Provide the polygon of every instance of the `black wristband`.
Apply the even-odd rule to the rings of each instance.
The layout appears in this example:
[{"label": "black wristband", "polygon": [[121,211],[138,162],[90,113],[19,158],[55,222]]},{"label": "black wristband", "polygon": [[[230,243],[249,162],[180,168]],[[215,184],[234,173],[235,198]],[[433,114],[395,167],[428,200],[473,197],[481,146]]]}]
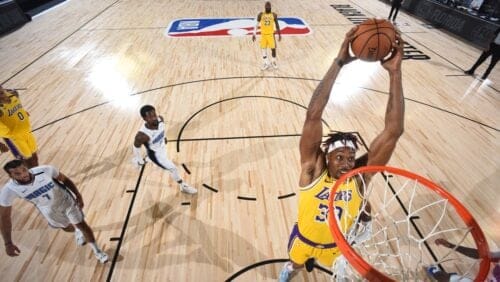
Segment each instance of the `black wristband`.
[{"label": "black wristband", "polygon": [[12,245],[13,245],[13,244],[12,240],[11,242],[7,242],[6,241],[5,246]]}]

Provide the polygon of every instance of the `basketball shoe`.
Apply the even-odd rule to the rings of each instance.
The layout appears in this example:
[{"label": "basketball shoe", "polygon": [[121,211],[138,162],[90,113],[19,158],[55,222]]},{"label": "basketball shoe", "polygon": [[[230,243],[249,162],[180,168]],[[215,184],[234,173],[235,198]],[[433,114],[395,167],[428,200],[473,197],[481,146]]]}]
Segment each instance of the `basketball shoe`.
[{"label": "basketball shoe", "polygon": [[433,265],[431,265],[426,268],[426,270],[427,274],[431,277],[434,277],[434,274],[440,271],[441,270],[437,267],[439,266]]},{"label": "basketball shoe", "polygon": [[95,256],[100,263],[105,263],[109,260],[108,256],[104,251],[100,250],[96,252],[94,252],[94,254]]},{"label": "basketball shoe", "polygon": [[187,184],[183,182],[179,184],[180,186],[180,191],[184,193],[191,194],[195,194],[197,193],[197,189],[193,187],[192,187]]},{"label": "basketball shoe", "polygon": [[356,235],[356,236],[354,239],[354,243],[359,244],[360,244],[365,241],[369,240],[372,236],[373,231],[372,233],[373,225],[371,220],[367,222],[360,223],[358,228],[360,229]]},{"label": "basketball shoe", "polygon": [[290,261],[286,263],[285,264],[282,269],[279,276],[279,282],[288,282],[290,279],[290,277],[293,272],[292,264]]}]

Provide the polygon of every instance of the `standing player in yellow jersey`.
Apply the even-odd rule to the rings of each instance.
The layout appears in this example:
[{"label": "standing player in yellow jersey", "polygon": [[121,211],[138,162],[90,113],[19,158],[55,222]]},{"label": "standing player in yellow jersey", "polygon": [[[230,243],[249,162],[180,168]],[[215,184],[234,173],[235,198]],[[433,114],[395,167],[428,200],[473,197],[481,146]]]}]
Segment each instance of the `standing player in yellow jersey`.
[{"label": "standing player in yellow jersey", "polygon": [[[354,168],[356,164],[356,151],[358,147],[356,137],[349,133],[331,133],[326,141],[322,143],[322,115],[337,76],[343,66],[356,59],[349,54],[349,44],[357,27],[348,31],[336,58],[326,74],[314,92],[309,104],[300,142],[301,172],[299,182],[300,187],[299,194],[298,219],[290,236],[288,247],[290,261],[285,264],[280,274],[279,281],[288,281],[294,270],[301,268],[308,262],[306,266],[315,259],[321,264],[328,267],[332,266],[336,258],[340,255],[329,229],[327,217],[328,211],[328,199],[330,190],[337,179]],[[384,165],[388,162],[403,131],[404,125],[404,101],[402,85],[401,63],[403,52],[403,41],[398,33],[397,40],[393,44],[394,50],[391,58],[381,64],[388,71],[390,79],[390,92],[385,117],[385,126],[383,130],[371,143],[366,161],[366,165]],[[365,213],[360,214],[359,210],[362,202],[361,191],[357,191],[355,181],[345,183],[340,187],[335,196],[336,207],[339,208],[335,212],[341,222],[347,222],[342,229],[348,229],[353,222],[353,218],[346,217],[345,214],[359,215],[362,221],[370,221],[369,215]],[[366,183],[370,180],[371,175],[364,175]]]},{"label": "standing player in yellow jersey", "polygon": [[[256,35],[257,25],[259,25],[261,35],[260,46],[262,50],[263,62],[262,71],[268,68],[272,65],[273,68],[277,68],[276,57],[276,53],[275,30],[278,34],[278,40],[281,41],[281,34],[279,25],[277,17],[277,14],[271,11],[271,3],[266,1],[265,6],[265,12],[260,12],[257,17],[256,24],[254,28],[252,39],[254,42],[256,39]],[[267,48],[271,49],[272,54],[272,58],[271,63],[269,63],[267,53]]]},{"label": "standing player in yellow jersey", "polygon": [[4,139],[5,144],[0,142],[0,152],[6,152],[10,149],[11,153],[18,159],[24,160],[28,168],[38,166],[37,147],[36,141],[34,136],[31,132],[31,128],[29,114],[26,112],[21,103],[17,91],[13,90],[8,90],[0,86],[0,137]]}]

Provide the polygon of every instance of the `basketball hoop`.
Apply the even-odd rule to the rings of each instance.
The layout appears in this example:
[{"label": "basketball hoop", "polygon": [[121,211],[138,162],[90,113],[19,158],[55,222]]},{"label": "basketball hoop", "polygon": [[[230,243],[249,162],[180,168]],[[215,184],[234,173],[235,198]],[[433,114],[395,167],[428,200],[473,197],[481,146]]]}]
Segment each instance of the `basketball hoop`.
[{"label": "basketball hoop", "polygon": [[[366,166],[354,170],[342,176],[335,184],[330,193],[328,220],[333,237],[345,259],[340,259],[332,266],[332,270],[337,279],[380,281],[419,281],[427,279],[424,268],[430,265],[437,265],[448,273],[453,273],[479,281],[484,281],[488,273],[490,265],[488,244],[481,229],[468,210],[448,192],[431,181],[423,177],[401,169],[383,166]],[[355,181],[362,198],[362,204],[355,214],[347,215],[345,213],[356,209],[345,208],[348,202],[334,200],[336,192],[340,185],[348,181]],[[440,236],[457,245],[475,246],[478,250],[479,259],[472,259],[462,255],[452,249],[436,246],[433,241]],[[343,223],[333,213],[338,211],[353,219],[352,225],[342,230],[348,230],[343,234],[340,227]],[[363,222],[359,215],[363,212],[370,215],[371,220]],[[367,185],[363,176],[368,173],[374,175]]]}]

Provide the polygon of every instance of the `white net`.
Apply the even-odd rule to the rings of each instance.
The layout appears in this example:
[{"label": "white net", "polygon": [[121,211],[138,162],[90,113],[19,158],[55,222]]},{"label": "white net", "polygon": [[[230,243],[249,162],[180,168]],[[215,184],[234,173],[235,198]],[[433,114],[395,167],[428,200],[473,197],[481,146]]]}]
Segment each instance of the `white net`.
[{"label": "white net", "polygon": [[[454,243],[476,248],[476,244],[471,234],[470,229],[460,217],[450,201],[417,180],[400,175],[385,172],[375,174],[367,186],[360,174],[356,176],[358,180],[358,190],[364,191],[362,205],[360,210],[370,214],[371,220],[367,222],[361,221],[358,213],[349,216],[356,217],[355,222],[344,236],[356,253],[371,266],[396,281],[423,281],[429,280],[425,269],[431,265],[436,265],[448,273],[456,273],[461,276],[473,279],[477,276],[480,261],[464,256],[453,250],[435,244],[435,239],[442,238]],[[341,256],[332,267],[332,281],[360,281],[364,280],[347,260],[351,259]],[[343,205],[334,202],[333,208],[337,209],[336,205]]]}]

